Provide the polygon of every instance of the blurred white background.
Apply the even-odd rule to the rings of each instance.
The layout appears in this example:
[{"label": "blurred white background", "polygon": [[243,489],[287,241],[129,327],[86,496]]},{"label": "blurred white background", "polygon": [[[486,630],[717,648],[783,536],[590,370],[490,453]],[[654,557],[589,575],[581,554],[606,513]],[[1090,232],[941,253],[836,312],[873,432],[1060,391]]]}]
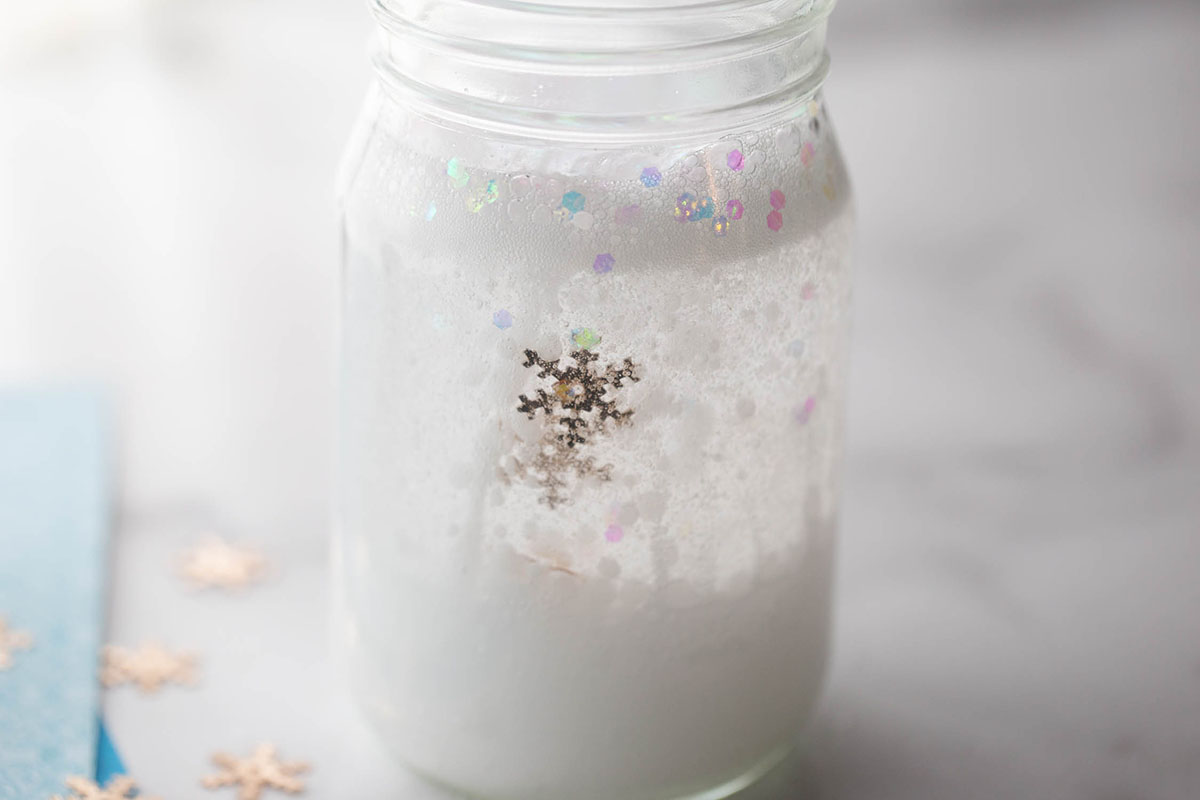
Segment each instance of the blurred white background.
[{"label": "blurred white background", "polygon": [[[834,17],[829,101],[857,188],[861,227],[837,650],[811,765],[765,794],[795,800],[801,790],[836,798],[1175,800],[1200,796],[1200,580],[1200,335],[1196,321],[1200,293],[1200,4],[1158,1],[844,0]],[[371,74],[365,49],[371,19],[358,0],[0,0],[0,380],[98,380],[111,388],[119,418],[123,533],[150,548],[157,521],[218,523],[237,536],[296,545],[312,556],[273,597],[272,633],[239,634],[245,655],[303,660],[323,643],[309,623],[320,607],[331,466],[338,258],[336,165]],[[325,672],[266,673],[266,695],[222,683],[223,710],[256,707],[258,719],[318,744],[293,696],[322,690]],[[155,630],[143,575],[170,552],[124,547],[114,614],[116,630],[133,638]],[[154,791],[187,793],[168,760],[146,758],[156,744],[147,706],[119,705],[118,731]],[[352,756],[324,760],[376,777]],[[189,730],[218,730],[196,707]]]}]

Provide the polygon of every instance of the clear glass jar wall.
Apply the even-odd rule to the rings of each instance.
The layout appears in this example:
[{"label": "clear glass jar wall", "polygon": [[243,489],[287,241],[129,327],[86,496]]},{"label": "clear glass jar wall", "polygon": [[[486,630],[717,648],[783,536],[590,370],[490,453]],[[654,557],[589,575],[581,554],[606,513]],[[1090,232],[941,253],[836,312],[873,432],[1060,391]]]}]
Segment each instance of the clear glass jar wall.
[{"label": "clear glass jar wall", "polygon": [[420,771],[478,796],[506,800],[658,800],[729,793],[762,772],[790,746],[815,701],[826,660],[838,479],[851,217],[847,179],[821,94],[827,1],[646,2],[597,8],[563,0],[537,5],[500,0],[380,1],[379,72],[344,170],[343,410],[339,523],[340,631],[350,676],[363,707],[402,758]]}]

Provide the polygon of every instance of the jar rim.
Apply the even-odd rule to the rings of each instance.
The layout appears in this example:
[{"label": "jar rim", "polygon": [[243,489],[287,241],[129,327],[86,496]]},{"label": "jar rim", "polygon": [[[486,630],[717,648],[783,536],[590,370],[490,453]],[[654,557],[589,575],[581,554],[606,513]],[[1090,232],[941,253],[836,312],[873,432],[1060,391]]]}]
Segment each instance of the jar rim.
[{"label": "jar rim", "polygon": [[370,0],[381,31],[374,60],[385,85],[404,94],[410,103],[447,119],[512,130],[539,129],[547,138],[640,140],[683,131],[724,130],[743,122],[786,114],[788,108],[813,96],[829,71],[824,34],[836,0],[655,0],[654,4],[598,6],[595,0]]},{"label": "jar rim", "polygon": [[[717,57],[714,49],[751,46],[756,40],[778,40],[795,37],[825,22],[838,0],[656,0],[656,5],[606,6],[575,4],[567,0],[370,0],[376,19],[384,29],[406,36],[435,41],[464,53],[480,53],[495,56],[529,57],[579,64],[592,55],[619,59],[623,53],[633,59],[653,54],[697,51],[703,57]],[[612,67],[616,61],[593,65],[600,69]]]}]

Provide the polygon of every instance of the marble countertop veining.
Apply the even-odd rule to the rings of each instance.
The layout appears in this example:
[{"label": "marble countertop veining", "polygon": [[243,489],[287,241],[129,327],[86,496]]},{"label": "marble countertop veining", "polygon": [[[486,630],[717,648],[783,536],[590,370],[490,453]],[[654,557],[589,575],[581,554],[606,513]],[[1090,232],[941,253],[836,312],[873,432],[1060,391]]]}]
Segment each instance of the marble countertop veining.
[{"label": "marble countertop veining", "polygon": [[[798,755],[743,800],[1013,800],[1189,800],[1200,796],[1200,240],[1200,10],[1188,3],[957,4],[923,0],[900,17],[878,2],[844,2],[835,19],[829,101],[856,185],[860,225],[848,450],[833,659],[825,699]],[[327,654],[325,517],[333,347],[331,298],[337,290],[331,174],[369,72],[361,48],[368,21],[357,4],[263,0],[179,5],[143,26],[0,69],[0,106],[18,111],[0,126],[0,214],[16,224],[0,227],[0,378],[90,372],[110,379],[123,412],[122,509],[110,638],[123,643],[154,636],[207,653],[204,690],[147,697],[111,692],[106,711],[125,758],[151,793],[179,799],[209,796],[196,786],[210,752],[273,738],[286,756],[313,758],[312,798],[450,800],[391,762],[343,699]],[[168,569],[175,552],[213,520],[270,548],[279,568],[269,583],[244,599],[183,594]],[[255,380],[264,363],[273,365],[274,383]]]}]

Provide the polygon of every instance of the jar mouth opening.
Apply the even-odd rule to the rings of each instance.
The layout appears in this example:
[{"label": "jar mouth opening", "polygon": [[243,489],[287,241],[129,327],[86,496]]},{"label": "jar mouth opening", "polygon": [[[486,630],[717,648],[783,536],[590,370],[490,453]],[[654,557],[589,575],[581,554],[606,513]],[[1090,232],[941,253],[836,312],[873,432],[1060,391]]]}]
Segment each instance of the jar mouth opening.
[{"label": "jar mouth opening", "polygon": [[512,130],[536,128],[552,139],[620,138],[627,140],[721,128],[779,113],[816,93],[829,70],[824,37],[835,0],[622,0],[600,7],[597,0],[371,0],[380,29],[375,61],[385,86],[403,93],[409,103],[447,119]]}]

